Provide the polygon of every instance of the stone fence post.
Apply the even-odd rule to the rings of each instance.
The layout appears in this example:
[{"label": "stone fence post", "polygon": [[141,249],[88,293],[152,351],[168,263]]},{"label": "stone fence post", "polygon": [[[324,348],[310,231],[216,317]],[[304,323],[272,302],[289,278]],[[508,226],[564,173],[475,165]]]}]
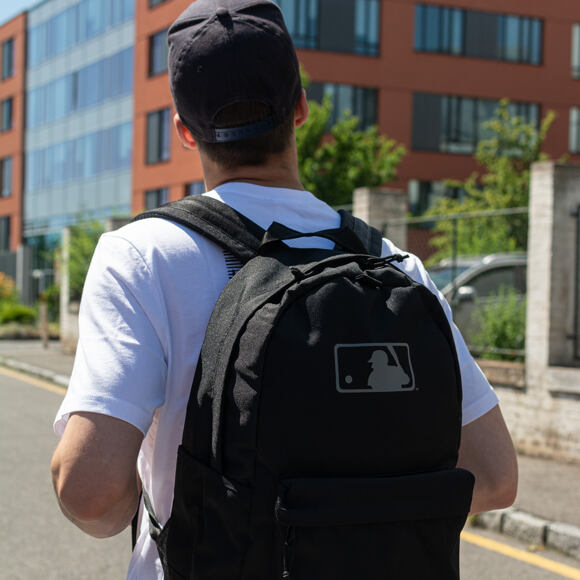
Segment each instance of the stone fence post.
[{"label": "stone fence post", "polygon": [[[365,221],[370,225],[378,229],[396,245],[404,251],[407,247],[407,227],[404,221],[407,214],[407,196],[404,191],[388,188],[372,188],[365,187],[356,189],[353,193],[353,215]],[[395,220],[397,223],[389,223]]]}]

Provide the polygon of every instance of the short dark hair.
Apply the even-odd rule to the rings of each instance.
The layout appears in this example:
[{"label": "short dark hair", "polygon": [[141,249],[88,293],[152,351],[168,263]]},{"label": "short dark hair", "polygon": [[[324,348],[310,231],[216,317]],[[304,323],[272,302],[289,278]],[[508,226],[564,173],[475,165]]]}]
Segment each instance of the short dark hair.
[{"label": "short dark hair", "polygon": [[[271,155],[282,153],[289,146],[294,129],[294,118],[293,113],[267,133],[248,139],[230,142],[212,143],[196,139],[198,148],[212,160],[227,169],[243,166],[257,166],[264,165]],[[271,113],[268,107],[262,103],[254,101],[249,101],[232,104],[226,107],[219,112],[214,121],[216,128],[235,127],[261,121],[269,117]]]}]

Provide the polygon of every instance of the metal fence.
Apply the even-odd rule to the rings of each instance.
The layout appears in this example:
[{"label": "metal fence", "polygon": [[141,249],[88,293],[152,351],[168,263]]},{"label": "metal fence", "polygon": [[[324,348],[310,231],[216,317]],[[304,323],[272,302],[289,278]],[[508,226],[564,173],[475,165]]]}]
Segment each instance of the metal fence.
[{"label": "metal fence", "polygon": [[435,216],[411,217],[386,221],[383,228],[384,235],[389,238],[389,230],[394,231],[403,225],[406,229],[407,250],[418,256],[426,265],[433,279],[452,306],[455,320],[474,355],[501,359],[524,360],[526,274],[528,225],[528,207]]}]

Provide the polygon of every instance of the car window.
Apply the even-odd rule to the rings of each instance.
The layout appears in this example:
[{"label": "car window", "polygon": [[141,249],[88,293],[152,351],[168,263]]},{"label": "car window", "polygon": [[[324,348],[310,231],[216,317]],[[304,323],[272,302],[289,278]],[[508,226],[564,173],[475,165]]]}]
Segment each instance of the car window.
[{"label": "car window", "polygon": [[475,288],[478,297],[486,297],[497,293],[502,286],[513,288],[516,287],[516,275],[514,266],[506,266],[485,271],[475,276],[464,284]]},{"label": "car window", "polygon": [[[452,281],[453,277],[453,268],[445,266],[430,268],[428,272],[431,278],[440,291],[446,286],[446,285]],[[468,269],[468,266],[458,265],[456,269],[456,276],[459,276],[460,274]]]}]

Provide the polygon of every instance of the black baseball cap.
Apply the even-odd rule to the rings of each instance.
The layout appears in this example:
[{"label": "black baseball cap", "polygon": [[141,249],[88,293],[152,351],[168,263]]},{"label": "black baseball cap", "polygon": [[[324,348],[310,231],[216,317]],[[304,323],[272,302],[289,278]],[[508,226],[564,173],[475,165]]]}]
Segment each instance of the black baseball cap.
[{"label": "black baseball cap", "polygon": [[[237,141],[254,137],[268,132],[291,115],[300,97],[301,85],[298,61],[293,44],[278,6],[270,0],[194,0],[168,30],[170,86],[176,110],[184,124],[196,138],[209,143]],[[270,114],[266,119],[241,126],[222,128],[215,128],[215,116],[227,106],[248,101],[261,102],[269,108]]]}]

